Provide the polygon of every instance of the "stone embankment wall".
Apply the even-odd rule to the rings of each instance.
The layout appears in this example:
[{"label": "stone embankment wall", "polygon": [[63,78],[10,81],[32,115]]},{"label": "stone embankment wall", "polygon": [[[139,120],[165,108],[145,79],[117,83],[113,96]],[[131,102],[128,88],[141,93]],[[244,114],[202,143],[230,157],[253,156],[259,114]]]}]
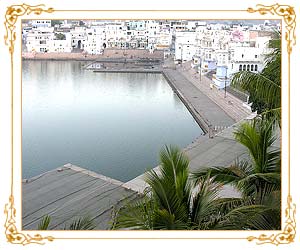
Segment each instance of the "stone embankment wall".
[{"label": "stone embankment wall", "polygon": [[164,55],[163,51],[155,51],[151,53],[147,50],[130,50],[110,49],[106,49],[103,54],[99,55],[92,55],[84,53],[85,52],[79,53],[63,53],[65,52],[55,53],[52,52],[50,53],[24,52],[22,54],[22,58],[32,60],[86,60],[117,59],[123,60],[126,59],[137,60],[146,58],[149,59],[163,59]]}]

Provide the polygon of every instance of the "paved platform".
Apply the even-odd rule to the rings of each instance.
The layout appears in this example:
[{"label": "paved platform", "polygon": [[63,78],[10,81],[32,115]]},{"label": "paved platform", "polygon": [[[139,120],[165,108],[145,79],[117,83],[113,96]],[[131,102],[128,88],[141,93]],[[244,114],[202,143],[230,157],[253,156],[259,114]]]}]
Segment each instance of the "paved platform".
[{"label": "paved platform", "polygon": [[[197,139],[183,150],[189,158],[190,162],[189,167],[191,172],[199,170],[207,167],[216,166],[222,166],[226,167],[232,165],[238,160],[240,161],[245,159],[249,159],[248,153],[246,147],[237,142],[234,138],[233,132],[238,128],[239,124],[253,118],[253,115],[235,124],[219,133],[212,138],[208,138],[208,136],[202,136]],[[137,177],[130,181],[126,182],[123,186],[138,192],[142,193],[147,186],[144,180],[144,174]],[[240,197],[239,193],[230,186],[226,184],[221,191],[220,194],[221,197]],[[276,148],[280,148],[280,137],[274,142],[273,147]],[[159,167],[154,168],[154,170],[158,171]]]},{"label": "paved platform", "polygon": [[118,208],[123,204],[137,198],[137,192],[128,189],[122,186],[124,183],[70,164],[67,164],[62,167],[53,170],[27,180],[23,180],[22,187],[22,225],[24,230],[28,230],[37,229],[39,223],[43,216],[47,215],[51,216],[51,222],[49,228],[59,230],[70,224],[73,220],[79,217],[88,216],[94,220],[97,229],[105,230],[110,228],[111,214],[114,208]]},{"label": "paved platform", "polygon": [[234,119],[233,119],[219,106],[202,92],[190,81],[182,74],[177,70],[169,68],[162,70],[165,76],[169,83],[190,111],[196,120],[204,130],[209,131],[209,127],[213,128],[218,127],[222,129],[230,126],[235,123]]},{"label": "paved platform", "polygon": [[[227,92],[225,97],[225,92],[223,89],[211,88],[212,81],[205,76],[206,75],[200,77],[199,73],[197,73],[195,69],[191,69],[189,65],[189,67],[177,67],[177,70],[183,75],[197,88],[204,94],[214,102],[232,118],[236,122],[240,121],[248,116],[252,113],[250,109],[246,107],[242,100],[239,99],[228,92]],[[190,66],[190,61],[189,64]]]}]

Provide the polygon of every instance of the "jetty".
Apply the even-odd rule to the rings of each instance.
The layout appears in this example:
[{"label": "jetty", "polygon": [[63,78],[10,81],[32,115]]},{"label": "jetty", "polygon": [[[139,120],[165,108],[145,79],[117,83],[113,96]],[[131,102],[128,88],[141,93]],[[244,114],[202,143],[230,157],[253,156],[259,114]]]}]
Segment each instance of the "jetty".
[{"label": "jetty", "polygon": [[137,192],[124,187],[122,182],[110,178],[82,168],[71,164],[67,164],[63,166],[29,179],[23,180],[22,187],[22,226],[23,230],[37,230],[39,223],[45,215],[49,215],[52,219],[48,230],[58,230],[63,229],[69,225],[77,218],[82,218],[86,216],[92,219],[98,230],[105,230],[110,229],[111,223],[111,216],[114,211],[123,205],[140,197]]}]

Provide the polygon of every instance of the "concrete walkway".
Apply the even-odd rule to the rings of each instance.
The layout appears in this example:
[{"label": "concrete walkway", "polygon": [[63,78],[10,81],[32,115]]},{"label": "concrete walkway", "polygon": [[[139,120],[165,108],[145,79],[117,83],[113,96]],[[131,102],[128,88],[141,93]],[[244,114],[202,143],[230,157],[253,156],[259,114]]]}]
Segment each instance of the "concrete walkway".
[{"label": "concrete walkway", "polygon": [[137,193],[122,187],[123,183],[119,181],[70,164],[67,164],[61,167],[32,178],[28,180],[23,180],[22,187],[22,228],[25,230],[36,230],[40,222],[45,215],[51,216],[51,221],[49,227],[50,230],[60,230],[69,225],[76,219],[88,216],[93,219],[96,229],[106,230],[110,228],[111,216],[114,210],[119,208],[128,203],[138,198]]},{"label": "concrete walkway", "polygon": [[[237,159],[241,160],[247,157],[247,153],[246,148],[242,145],[236,142],[233,136],[233,131],[236,129],[237,125],[234,125],[220,133],[211,139],[206,136],[200,137],[198,139],[183,150],[188,157],[190,161],[189,167],[191,172],[199,170],[207,167],[214,166],[229,166],[234,163]],[[125,187],[132,190],[137,192],[142,193],[147,186],[146,182],[144,181],[145,175],[143,174],[128,182],[123,185]],[[239,196],[238,192],[228,185],[224,186],[220,193],[220,197],[237,197]],[[153,169],[159,172],[159,166]]]},{"label": "concrete walkway", "polygon": [[169,83],[193,115],[196,120],[200,125],[203,129],[204,128],[208,133],[210,125],[213,128],[220,128],[221,130],[234,124],[235,122],[224,110],[202,92],[182,74],[177,70],[168,68],[163,70],[165,76]]},{"label": "concrete walkway", "polygon": [[226,98],[224,90],[219,90],[215,87],[211,89],[210,84],[211,86],[212,81],[205,76],[201,76],[201,81],[199,73],[197,73],[195,69],[191,69],[190,62],[186,62],[188,63],[183,64],[183,67],[177,66],[177,70],[189,80],[198,89],[215,103],[231,117],[236,122],[240,121],[248,116],[252,113],[251,110],[244,106],[243,100],[242,101],[226,91]]}]

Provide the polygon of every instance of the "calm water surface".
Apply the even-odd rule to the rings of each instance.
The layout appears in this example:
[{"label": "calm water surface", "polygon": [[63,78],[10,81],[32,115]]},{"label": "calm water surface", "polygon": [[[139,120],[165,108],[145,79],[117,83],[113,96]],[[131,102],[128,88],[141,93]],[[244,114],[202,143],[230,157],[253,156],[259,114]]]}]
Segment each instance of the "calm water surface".
[{"label": "calm water surface", "polygon": [[63,165],[67,163],[71,163],[122,181],[127,181],[141,174],[146,170],[156,166],[158,162],[158,153],[164,145],[174,144],[183,147],[191,143],[202,131],[193,118],[170,87],[162,75],[158,74],[132,73],[95,73],[81,69],[82,62],[28,61],[23,61],[22,90],[22,163],[23,178],[28,178]]}]

